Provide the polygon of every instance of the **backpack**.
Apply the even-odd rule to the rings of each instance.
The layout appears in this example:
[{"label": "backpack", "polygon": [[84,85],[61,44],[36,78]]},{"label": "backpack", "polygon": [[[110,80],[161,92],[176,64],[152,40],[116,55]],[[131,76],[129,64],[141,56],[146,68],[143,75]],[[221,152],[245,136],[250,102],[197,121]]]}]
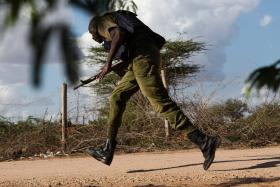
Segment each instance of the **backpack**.
[{"label": "backpack", "polygon": [[[106,14],[112,14],[114,17],[116,22],[125,34],[125,37],[124,42],[120,47],[116,55],[116,57],[124,61],[128,59],[128,52],[127,45],[132,37],[142,33],[148,34],[148,35],[155,43],[155,44],[159,50],[162,48],[166,41],[162,36],[158,34],[153,31],[139,19],[138,19],[136,14],[129,11],[121,10],[109,13]],[[110,50],[110,44],[112,43],[104,41],[104,47],[106,50]]]},{"label": "backpack", "polygon": [[155,42],[155,43],[160,50],[165,43],[166,42],[164,38],[160,35],[154,32],[146,25],[140,20],[138,19],[136,14],[129,11],[121,10],[114,12],[114,15],[119,26],[133,35],[143,32],[148,34]]}]

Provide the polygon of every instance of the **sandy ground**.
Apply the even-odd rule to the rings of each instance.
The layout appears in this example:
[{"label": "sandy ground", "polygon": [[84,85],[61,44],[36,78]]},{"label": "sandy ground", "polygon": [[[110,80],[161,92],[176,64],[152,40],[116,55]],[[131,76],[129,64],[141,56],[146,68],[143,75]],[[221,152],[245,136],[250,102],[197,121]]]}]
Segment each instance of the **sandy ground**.
[{"label": "sandy ground", "polygon": [[127,187],[132,186],[220,186],[280,186],[280,147],[269,147],[271,148],[235,150],[218,150],[216,156],[215,162],[208,171],[203,171],[202,164],[203,159],[201,153],[197,150],[192,150],[171,152],[116,155],[112,165],[109,167],[100,163],[89,157],[77,158],[52,159],[46,160],[24,161],[0,162],[0,186],[89,186],[123,186]]}]

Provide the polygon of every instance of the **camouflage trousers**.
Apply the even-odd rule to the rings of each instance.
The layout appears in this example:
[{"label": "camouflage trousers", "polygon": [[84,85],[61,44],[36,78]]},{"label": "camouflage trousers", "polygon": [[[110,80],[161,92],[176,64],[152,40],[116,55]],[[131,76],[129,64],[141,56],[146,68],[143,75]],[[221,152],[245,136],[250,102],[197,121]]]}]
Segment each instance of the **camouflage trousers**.
[{"label": "camouflage trousers", "polygon": [[168,93],[163,84],[160,75],[160,57],[159,50],[153,45],[145,45],[145,47],[140,47],[137,51],[128,67],[128,70],[123,77],[112,93],[109,99],[110,104],[108,138],[111,139],[115,139],[117,135],[118,129],[120,127],[123,114],[127,103],[131,96],[135,93],[140,89],[141,93],[148,99],[154,110],[160,114],[164,118],[168,120],[172,128],[181,130],[184,129],[190,130],[195,129],[190,121],[184,114],[174,101],[169,97]]}]

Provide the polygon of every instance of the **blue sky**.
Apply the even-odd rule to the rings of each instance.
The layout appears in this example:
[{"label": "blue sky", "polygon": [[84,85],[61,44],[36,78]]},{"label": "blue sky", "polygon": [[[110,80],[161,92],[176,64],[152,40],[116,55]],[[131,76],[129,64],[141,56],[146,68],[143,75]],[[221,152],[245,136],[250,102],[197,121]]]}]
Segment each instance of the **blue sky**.
[{"label": "blue sky", "polygon": [[74,12],[74,16],[73,25],[72,24],[73,31],[75,35],[76,36],[78,37],[85,33],[87,31],[87,27],[90,19],[91,17],[91,15],[86,12],[82,11],[78,8],[74,7],[72,7]]},{"label": "blue sky", "polygon": [[[138,14],[141,19],[154,30],[169,39],[174,39],[178,38],[177,32],[186,32],[184,39],[196,38],[200,41],[210,44],[210,49],[204,54],[198,55],[191,60],[206,67],[197,78],[205,85],[206,95],[208,94],[219,85],[230,83],[224,88],[216,91],[218,100],[226,99],[231,97],[240,98],[240,94],[246,78],[255,68],[270,64],[280,58],[280,39],[279,35],[280,31],[280,13],[278,9],[280,6],[280,1],[276,0],[245,0],[225,1],[215,0],[211,1],[199,0],[173,0],[171,6],[168,0],[134,0],[138,6]],[[55,115],[59,113],[60,98],[59,91],[61,83],[65,80],[61,63],[59,63],[59,55],[56,50],[57,46],[52,45],[48,56],[50,63],[45,64],[45,71],[43,75],[43,86],[38,90],[34,90],[30,84],[29,70],[30,52],[22,39],[26,30],[26,24],[22,23],[17,25],[11,32],[12,37],[6,34],[2,42],[0,39],[0,63],[3,63],[0,69],[1,74],[0,79],[0,111],[1,115],[13,116],[18,115],[24,116],[31,115],[42,115],[47,108],[50,115]],[[78,9],[69,7],[64,7],[59,10],[58,16],[66,18],[70,14],[73,30],[80,43],[83,50],[94,43],[87,31],[87,27],[90,15],[84,13]],[[69,107],[73,108],[76,101],[75,92],[69,92],[71,99]],[[82,75],[93,73],[96,69],[90,67],[85,67]],[[92,94],[90,90],[80,89],[81,94],[88,95]],[[194,86],[186,91],[193,91],[199,86],[194,81]],[[91,98],[83,101],[89,103],[94,102]],[[260,23],[263,18],[263,24]]]},{"label": "blue sky", "polygon": [[[268,65],[274,62],[280,58],[280,39],[279,35],[280,31],[280,13],[278,7],[280,7],[280,1],[267,0],[265,1],[261,1],[260,5],[253,11],[248,13],[244,14],[238,18],[237,23],[239,31],[238,35],[232,40],[231,45],[226,48],[227,60],[223,69],[223,70],[227,76],[226,80],[233,79],[236,77],[240,80],[236,85],[230,86],[224,91],[230,95],[235,97],[239,97],[238,92],[243,85],[245,80],[248,76],[253,70],[262,66]],[[270,24],[264,27],[260,27],[260,19],[265,15],[269,15],[273,18]]]},{"label": "blue sky", "polygon": [[[251,72],[254,68],[271,63],[279,59],[280,39],[279,35],[280,31],[280,13],[278,7],[280,7],[280,1],[267,0],[261,2],[257,9],[253,11],[243,15],[238,18],[237,24],[239,28],[239,33],[237,37],[233,40],[231,45],[226,49],[228,60],[223,70],[230,75],[230,74],[234,75],[239,73],[244,74]],[[273,20],[268,26],[264,27],[260,27],[259,22],[261,17],[266,14],[271,15]]]}]

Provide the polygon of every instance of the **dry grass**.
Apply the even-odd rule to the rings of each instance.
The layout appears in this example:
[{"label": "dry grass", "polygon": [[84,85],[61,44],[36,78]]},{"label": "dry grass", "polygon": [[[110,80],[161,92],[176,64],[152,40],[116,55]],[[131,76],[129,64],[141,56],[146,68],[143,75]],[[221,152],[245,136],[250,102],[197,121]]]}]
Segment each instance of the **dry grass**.
[{"label": "dry grass", "polygon": [[[223,138],[223,146],[245,146],[249,147],[262,146],[280,143],[280,105],[276,101],[260,105],[257,107],[250,107],[244,102],[237,100],[230,100],[220,103],[211,105],[206,102],[192,102],[188,102],[182,103],[182,107],[194,121],[197,126],[204,131],[210,134],[217,134]],[[123,152],[130,152],[183,149],[194,146],[187,140],[185,132],[175,131],[172,130],[169,138],[165,138],[164,121],[153,110],[145,98],[140,95],[136,95],[127,106],[124,116],[123,122],[118,135],[118,151]],[[53,122],[36,119],[29,119],[15,123],[1,119],[0,124],[0,140],[1,144],[0,151],[0,159],[3,160],[11,158],[17,159],[21,156],[28,156],[49,151],[55,152],[61,150],[60,134],[61,128],[59,122]],[[67,149],[67,153],[81,152],[88,147],[97,146],[101,146],[104,142],[106,135],[106,112],[99,116],[100,118],[85,125],[77,124],[73,124],[68,128]],[[107,111],[105,107],[103,111]]]}]

